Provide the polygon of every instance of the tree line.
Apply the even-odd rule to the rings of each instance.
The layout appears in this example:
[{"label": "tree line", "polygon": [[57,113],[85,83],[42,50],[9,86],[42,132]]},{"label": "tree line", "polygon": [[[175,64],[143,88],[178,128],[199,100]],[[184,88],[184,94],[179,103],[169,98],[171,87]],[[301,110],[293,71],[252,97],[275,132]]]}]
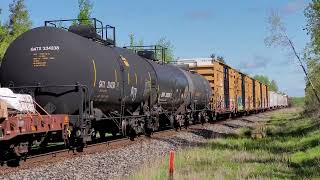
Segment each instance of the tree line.
[{"label": "tree line", "polygon": [[255,75],[253,78],[259,81],[264,84],[265,84],[269,86],[269,89],[270,91],[279,92],[279,89],[276,81],[274,80],[270,80],[267,76],[263,75]]}]

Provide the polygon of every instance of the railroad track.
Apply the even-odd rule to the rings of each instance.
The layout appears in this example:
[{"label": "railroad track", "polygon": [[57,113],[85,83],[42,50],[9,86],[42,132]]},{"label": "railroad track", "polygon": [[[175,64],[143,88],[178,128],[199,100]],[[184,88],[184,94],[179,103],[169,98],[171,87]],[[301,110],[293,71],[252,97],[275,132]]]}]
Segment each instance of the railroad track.
[{"label": "railroad track", "polygon": [[[100,142],[89,144],[85,146],[84,151],[85,152],[77,152],[74,150],[67,149],[63,149],[55,151],[39,154],[28,156],[25,162],[28,160],[41,157],[48,156],[56,157],[58,154],[63,153],[70,153],[70,152],[74,155],[80,155],[88,153],[88,149],[93,148],[99,146],[111,146],[115,144],[119,144],[125,142],[132,142],[134,143],[136,141],[146,137],[145,135],[138,135],[140,136],[136,137],[134,141],[129,140],[129,138],[120,136],[116,136],[119,138],[113,137],[112,138],[112,139]],[[163,133],[176,131],[173,129],[165,129],[167,130],[158,131],[153,133],[153,135],[157,135]],[[183,130],[185,129],[181,129],[181,131]]]},{"label": "railroad track", "polygon": [[[85,155],[97,153],[119,148],[136,143],[150,139],[153,137],[166,137],[174,134],[178,132],[185,131],[185,129],[177,131],[174,129],[165,129],[167,130],[158,131],[153,133],[151,138],[147,137],[143,135],[137,136],[133,142],[130,139],[119,136],[115,139],[110,139],[106,141],[90,144],[86,145],[83,152],[79,152],[68,149],[62,149],[44,153],[38,154],[34,154],[27,157],[26,160],[22,160],[19,165],[15,164],[8,164],[4,166],[0,167],[0,175],[1,175],[20,170],[34,167],[39,166],[44,164],[48,164],[75,157]],[[189,126],[191,127],[199,125],[199,124]]]}]

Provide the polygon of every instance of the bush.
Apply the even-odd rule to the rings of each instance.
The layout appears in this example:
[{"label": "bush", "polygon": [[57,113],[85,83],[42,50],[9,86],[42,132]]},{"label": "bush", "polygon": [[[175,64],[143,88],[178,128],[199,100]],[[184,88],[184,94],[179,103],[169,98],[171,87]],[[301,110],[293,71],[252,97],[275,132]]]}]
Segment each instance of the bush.
[{"label": "bush", "polygon": [[247,128],[241,128],[239,131],[239,136],[242,137],[251,137],[252,133],[252,130],[251,129],[246,127]]}]

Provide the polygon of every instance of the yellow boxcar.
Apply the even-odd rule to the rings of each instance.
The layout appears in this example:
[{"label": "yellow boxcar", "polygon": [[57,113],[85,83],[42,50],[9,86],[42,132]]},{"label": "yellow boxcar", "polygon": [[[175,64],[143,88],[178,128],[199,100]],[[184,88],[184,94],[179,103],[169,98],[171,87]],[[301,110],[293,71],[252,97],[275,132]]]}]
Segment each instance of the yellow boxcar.
[{"label": "yellow boxcar", "polygon": [[203,76],[208,80],[210,84],[212,89],[212,93],[211,106],[212,110],[216,112],[223,112],[225,108],[224,93],[224,70],[223,66],[219,63],[215,61],[211,61],[213,62],[203,65],[189,66],[190,70],[194,71]]},{"label": "yellow boxcar", "polygon": [[253,92],[254,92],[253,89],[253,82],[254,82],[252,78],[246,75],[245,78],[245,110],[248,112],[254,109]]},{"label": "yellow boxcar", "polygon": [[269,87],[270,86],[266,85],[266,93],[265,91],[266,95],[266,108],[268,109],[270,105],[269,98]]},{"label": "yellow boxcar", "polygon": [[193,71],[197,72],[197,73],[202,75],[203,76],[208,80],[212,90],[212,94],[210,102],[210,106],[212,110],[213,109],[215,108],[215,104],[217,103],[215,99],[214,94],[215,94],[219,93],[218,89],[219,89],[215,83],[216,83],[215,77],[214,74],[214,65],[212,64],[208,65],[200,66],[189,66],[190,70]]},{"label": "yellow boxcar", "polygon": [[211,62],[204,65],[201,65],[189,66],[190,70],[194,71],[204,76],[209,82],[211,86],[213,95],[212,96],[212,110],[218,113],[223,113],[235,110],[236,96],[236,89],[235,84],[236,80],[235,75],[236,74],[234,70],[228,66],[218,61],[212,60]]},{"label": "yellow boxcar", "polygon": [[227,108],[228,110],[232,112],[236,112],[237,108],[237,88],[236,75],[237,71],[229,67],[226,68],[228,68],[229,76],[229,80],[228,78],[229,84],[229,109]]},{"label": "yellow boxcar", "polygon": [[241,82],[241,89],[242,99],[241,97],[242,105],[242,111],[246,111],[248,104],[246,104],[246,98],[247,100],[246,95],[247,94],[246,91],[247,91],[246,86],[246,75],[242,73],[238,73],[240,74]]},{"label": "yellow boxcar", "polygon": [[216,102],[215,105],[215,111],[220,113],[225,112],[227,104],[225,100],[225,96],[229,95],[224,92],[225,81],[223,80],[227,77],[224,74],[224,66],[218,62],[214,61],[214,72],[215,86],[214,101]]},{"label": "yellow boxcar", "polygon": [[268,86],[264,84],[262,84],[262,108],[264,109],[268,108]]},{"label": "yellow boxcar", "polygon": [[242,75],[239,71],[235,71],[235,76],[236,92],[236,107],[237,105],[236,111],[239,112],[243,111],[244,109],[244,91],[243,93],[244,89],[244,84],[243,73]]},{"label": "yellow boxcar", "polygon": [[260,110],[261,108],[261,83],[259,81],[255,80],[254,81],[255,87],[255,91],[254,96],[255,106],[254,106],[256,111]]}]

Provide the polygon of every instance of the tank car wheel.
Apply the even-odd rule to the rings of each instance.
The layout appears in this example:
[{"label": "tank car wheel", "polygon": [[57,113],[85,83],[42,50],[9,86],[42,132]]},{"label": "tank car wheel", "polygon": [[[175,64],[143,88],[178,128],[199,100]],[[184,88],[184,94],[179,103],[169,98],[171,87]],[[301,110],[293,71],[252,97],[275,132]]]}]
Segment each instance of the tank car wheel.
[{"label": "tank car wheel", "polygon": [[101,140],[105,140],[106,138],[106,131],[104,130],[100,130],[98,131],[99,133],[99,137]]},{"label": "tank car wheel", "polygon": [[79,152],[83,152],[84,146],[85,145],[81,145],[75,149],[77,150],[75,151]]},{"label": "tank car wheel", "polygon": [[113,137],[116,137],[118,133],[118,131],[112,131],[111,133]]},{"label": "tank car wheel", "polygon": [[83,138],[78,138],[77,141],[75,149],[77,152],[83,152],[84,146],[85,148],[85,143],[83,142]]},{"label": "tank car wheel", "polygon": [[213,122],[214,120],[213,116],[214,118],[214,114],[211,112],[206,113],[208,114],[208,122]]},{"label": "tank car wheel", "polygon": [[147,137],[151,137],[152,131],[150,128],[146,128],[144,131],[144,135]]},{"label": "tank car wheel", "polygon": [[64,141],[65,148],[70,148],[70,145],[69,138],[65,138]]},{"label": "tank car wheel", "polygon": [[122,136],[126,137],[128,133],[127,134],[127,130],[128,122],[125,120],[123,120],[121,125],[122,135]]},{"label": "tank car wheel", "polygon": [[179,128],[179,123],[176,117],[177,116],[173,116],[173,127],[177,132]]},{"label": "tank car wheel", "polygon": [[20,164],[20,159],[21,158],[17,157],[16,158],[9,160],[6,162],[7,166],[12,167],[18,167]]},{"label": "tank car wheel", "polygon": [[188,115],[185,115],[184,118],[184,125],[185,129],[188,129],[189,125],[190,125]]},{"label": "tank car wheel", "polygon": [[215,117],[216,121],[219,120],[219,116],[220,117],[218,112],[217,114],[216,112]]},{"label": "tank car wheel", "polygon": [[169,116],[170,126],[171,128],[175,128],[175,117],[172,115]]},{"label": "tank car wheel", "polygon": [[200,113],[200,122],[202,126],[206,123],[205,117],[204,113]]},{"label": "tank car wheel", "polygon": [[134,140],[137,135],[135,131],[131,126],[129,129],[129,138],[131,141],[135,141]]}]

